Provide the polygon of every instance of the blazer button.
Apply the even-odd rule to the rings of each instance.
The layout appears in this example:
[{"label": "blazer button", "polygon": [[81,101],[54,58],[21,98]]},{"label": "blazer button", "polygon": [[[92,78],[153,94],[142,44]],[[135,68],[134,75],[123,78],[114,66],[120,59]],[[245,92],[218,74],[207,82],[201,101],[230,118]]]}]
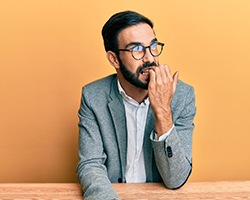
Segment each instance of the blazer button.
[{"label": "blazer button", "polygon": [[122,181],[123,183],[122,178],[118,178],[118,183],[122,183]]},{"label": "blazer button", "polygon": [[167,154],[170,159],[173,155],[172,149],[169,145],[167,148]]}]

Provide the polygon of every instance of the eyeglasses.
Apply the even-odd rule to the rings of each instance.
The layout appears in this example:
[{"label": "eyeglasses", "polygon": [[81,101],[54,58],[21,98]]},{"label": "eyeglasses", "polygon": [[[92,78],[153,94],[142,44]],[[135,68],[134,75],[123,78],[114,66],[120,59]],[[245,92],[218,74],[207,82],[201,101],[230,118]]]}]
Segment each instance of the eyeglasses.
[{"label": "eyeglasses", "polygon": [[144,57],[146,53],[146,49],[149,48],[149,51],[153,57],[157,57],[158,56],[162,53],[163,49],[164,43],[159,42],[155,42],[150,45],[151,46],[146,46],[146,47],[141,44],[136,45],[129,49],[117,49],[120,51],[126,51],[131,52],[132,56],[135,60],[140,60]]}]

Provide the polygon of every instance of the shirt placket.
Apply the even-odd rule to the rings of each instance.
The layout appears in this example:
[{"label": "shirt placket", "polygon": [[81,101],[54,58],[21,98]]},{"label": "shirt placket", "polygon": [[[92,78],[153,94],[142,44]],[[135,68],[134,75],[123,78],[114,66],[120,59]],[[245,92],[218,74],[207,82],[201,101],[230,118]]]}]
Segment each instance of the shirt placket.
[{"label": "shirt placket", "polygon": [[139,105],[138,106],[135,113],[136,121],[136,146],[135,159],[134,172],[135,178],[139,171],[141,169],[138,169],[137,164],[141,158],[144,135],[144,121],[145,111],[146,107],[143,103]]}]

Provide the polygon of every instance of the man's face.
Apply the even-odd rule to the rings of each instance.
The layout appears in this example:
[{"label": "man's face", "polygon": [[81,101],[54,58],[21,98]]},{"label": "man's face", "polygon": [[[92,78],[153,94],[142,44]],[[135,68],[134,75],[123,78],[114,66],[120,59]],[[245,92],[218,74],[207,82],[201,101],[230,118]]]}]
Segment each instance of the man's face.
[{"label": "man's face", "polygon": [[[148,89],[149,77],[149,73],[145,68],[158,65],[158,57],[153,57],[150,53],[148,48],[145,55],[141,60],[137,60],[133,58],[131,52],[125,51],[120,51],[119,57],[118,57],[120,65],[119,69],[124,78],[128,82],[137,87],[144,89]],[[152,28],[148,25],[144,23],[129,27],[121,31],[118,36],[118,41],[119,49],[129,49],[135,46],[135,44],[140,44],[144,46],[148,46],[152,44],[156,40],[155,35]]]}]

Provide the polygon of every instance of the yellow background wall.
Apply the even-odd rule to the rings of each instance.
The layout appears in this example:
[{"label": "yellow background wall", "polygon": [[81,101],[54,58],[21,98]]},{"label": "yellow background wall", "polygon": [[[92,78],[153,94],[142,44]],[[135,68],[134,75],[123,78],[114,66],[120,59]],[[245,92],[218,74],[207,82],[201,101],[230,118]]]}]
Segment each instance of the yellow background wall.
[{"label": "yellow background wall", "polygon": [[193,149],[193,160],[194,166],[190,181],[233,180],[250,179],[250,144],[249,107],[250,65],[249,57],[250,47],[250,0],[156,0],[152,1],[114,0],[99,1],[95,0],[8,0],[0,2],[0,164],[0,182],[76,182],[75,170],[77,162],[77,156],[78,122],[77,113],[80,103],[81,87],[89,82],[115,72],[106,60],[100,32],[105,21],[115,12],[130,9],[140,12],[153,20],[158,39],[166,44],[165,49],[160,58],[161,62],[169,64],[173,72],[179,70],[181,79],[195,87],[198,113],[195,121],[196,127],[194,132]]}]

